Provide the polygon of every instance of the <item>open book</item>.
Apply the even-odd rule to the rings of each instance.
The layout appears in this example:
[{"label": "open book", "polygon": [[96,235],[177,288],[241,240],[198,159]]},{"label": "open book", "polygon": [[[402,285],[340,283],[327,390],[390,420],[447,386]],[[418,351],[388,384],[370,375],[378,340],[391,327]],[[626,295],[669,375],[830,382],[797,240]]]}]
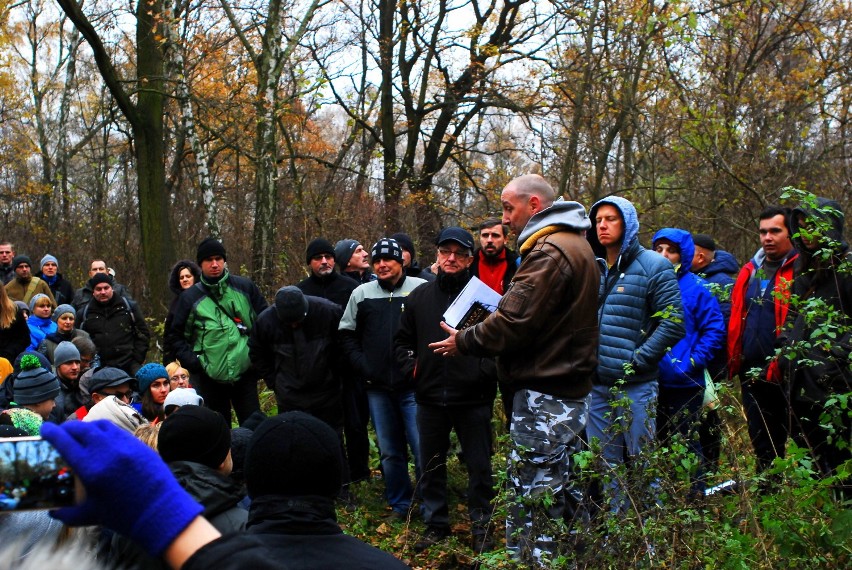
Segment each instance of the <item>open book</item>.
[{"label": "open book", "polygon": [[444,314],[444,320],[452,327],[459,330],[475,325],[483,320],[496,309],[501,297],[498,293],[486,285],[474,275]]}]

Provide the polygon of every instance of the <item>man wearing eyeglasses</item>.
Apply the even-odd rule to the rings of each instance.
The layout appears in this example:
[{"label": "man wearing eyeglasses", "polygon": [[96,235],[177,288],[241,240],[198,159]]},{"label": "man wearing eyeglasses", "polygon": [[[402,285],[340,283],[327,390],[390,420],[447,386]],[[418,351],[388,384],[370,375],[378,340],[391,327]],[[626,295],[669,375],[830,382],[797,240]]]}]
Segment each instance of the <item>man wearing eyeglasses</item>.
[{"label": "man wearing eyeglasses", "polygon": [[113,367],[102,367],[94,372],[90,380],[89,387],[91,396],[89,402],[75,411],[74,418],[82,420],[93,406],[109,396],[115,396],[124,403],[130,404],[134,395],[133,386],[134,379],[121,369]]},{"label": "man wearing eyeglasses", "polygon": [[459,357],[451,362],[429,350],[428,344],[447,338],[440,326],[442,315],[471,279],[470,269],[474,244],[472,234],[459,227],[449,227],[440,232],[437,242],[438,271],[436,280],[415,289],[408,297],[395,341],[396,358],[403,372],[414,384],[417,406],[417,425],[420,436],[421,461],[423,472],[420,483],[426,532],[415,544],[415,551],[421,551],[450,535],[446,463],[451,431],[455,430],[462,450],[468,473],[468,509],[471,522],[472,546],[476,552],[492,550],[493,544],[488,532],[492,508],[490,504],[494,496],[491,466],[491,420],[493,401],[496,394],[496,369],[492,359],[472,356]]},{"label": "man wearing eyeglasses", "polygon": [[360,284],[355,279],[335,271],[335,263],[334,248],[329,241],[322,238],[316,238],[309,243],[306,250],[306,262],[311,274],[296,285],[304,294],[325,298],[345,308],[352,291]]}]

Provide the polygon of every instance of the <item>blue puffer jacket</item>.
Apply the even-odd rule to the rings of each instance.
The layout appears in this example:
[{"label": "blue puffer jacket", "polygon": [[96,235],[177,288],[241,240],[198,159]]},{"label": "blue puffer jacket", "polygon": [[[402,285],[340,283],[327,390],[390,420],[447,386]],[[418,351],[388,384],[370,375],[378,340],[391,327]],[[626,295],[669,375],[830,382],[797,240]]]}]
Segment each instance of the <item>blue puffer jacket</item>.
[{"label": "blue puffer jacket", "polygon": [[678,246],[681,253],[681,264],[675,267],[683,305],[686,334],[660,361],[660,386],[664,388],[691,388],[705,386],[704,370],[718,354],[724,345],[726,334],[726,325],[718,302],[703,279],[690,272],[694,251],[694,244],[691,234],[685,230],[673,228],[665,228],[658,231],[653,238],[654,245],[660,239],[667,239]]},{"label": "blue puffer jacket", "polygon": [[[624,237],[619,255],[613,267],[607,267],[606,250],[600,243],[594,230],[588,231],[587,238],[597,257],[602,273],[598,312],[600,335],[596,384],[610,386],[623,379],[629,384],[657,380],[658,366],[667,349],[673,346],[684,336],[683,311],[678,284],[670,262],[661,256],[642,247],[638,240],[639,223],[637,212],[631,202],[618,196],[611,196],[594,203],[589,216],[594,222],[599,207],[607,203],[618,209],[624,222]],[[625,374],[626,364],[632,369],[632,374]]]}]

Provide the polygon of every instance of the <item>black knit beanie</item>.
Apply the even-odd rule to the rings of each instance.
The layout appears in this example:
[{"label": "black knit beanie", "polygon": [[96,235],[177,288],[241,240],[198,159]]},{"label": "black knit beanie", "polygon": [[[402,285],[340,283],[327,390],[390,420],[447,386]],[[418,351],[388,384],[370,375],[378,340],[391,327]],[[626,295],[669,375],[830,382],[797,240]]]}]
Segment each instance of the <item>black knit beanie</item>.
[{"label": "black knit beanie", "polygon": [[396,233],[390,236],[390,238],[396,240],[402,249],[408,251],[411,257],[412,261],[416,259],[416,252],[414,244],[411,238],[408,234],[403,233],[399,232],[401,233]]},{"label": "black knit beanie", "polygon": [[158,438],[158,450],[164,462],[187,461],[199,463],[215,469],[222,464],[231,448],[231,430],[224,418],[217,412],[198,406],[182,406],[168,417],[162,424]]},{"label": "black knit beanie", "polygon": [[29,256],[24,254],[20,254],[15,256],[11,262],[11,266],[12,270],[16,269],[20,264],[25,263],[32,268],[32,262]]},{"label": "black knit beanie", "polygon": [[107,273],[97,273],[88,280],[88,284],[89,288],[93,290],[98,284],[103,283],[107,283],[113,286],[113,278]]},{"label": "black knit beanie", "polygon": [[311,495],[333,498],[339,493],[342,483],[342,462],[340,442],[334,430],[322,421],[304,412],[294,411],[266,419],[255,431],[249,444],[245,466],[245,477],[249,496],[254,498],[266,495],[300,496]]},{"label": "black knit beanie", "polygon": [[316,238],[309,243],[306,250],[306,264],[310,264],[310,262],[314,256],[324,253],[334,255],[334,248],[330,242],[322,238]]},{"label": "black knit beanie", "polygon": [[214,238],[208,237],[199,244],[197,250],[197,262],[199,265],[206,259],[215,256],[221,256],[226,262],[227,260],[226,251],[222,243]]}]

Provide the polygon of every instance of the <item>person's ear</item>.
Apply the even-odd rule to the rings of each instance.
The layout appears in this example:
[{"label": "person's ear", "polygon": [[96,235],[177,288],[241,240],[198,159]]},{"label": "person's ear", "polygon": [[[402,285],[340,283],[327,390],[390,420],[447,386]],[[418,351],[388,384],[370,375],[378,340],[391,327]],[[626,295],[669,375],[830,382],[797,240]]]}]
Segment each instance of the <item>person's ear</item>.
[{"label": "person's ear", "polygon": [[217,469],[221,473],[226,476],[232,472],[233,468],[233,460],[231,450],[229,450],[226,457]]},{"label": "person's ear", "polygon": [[541,200],[539,196],[534,194],[530,196],[528,203],[533,213],[538,213],[541,209]]}]

